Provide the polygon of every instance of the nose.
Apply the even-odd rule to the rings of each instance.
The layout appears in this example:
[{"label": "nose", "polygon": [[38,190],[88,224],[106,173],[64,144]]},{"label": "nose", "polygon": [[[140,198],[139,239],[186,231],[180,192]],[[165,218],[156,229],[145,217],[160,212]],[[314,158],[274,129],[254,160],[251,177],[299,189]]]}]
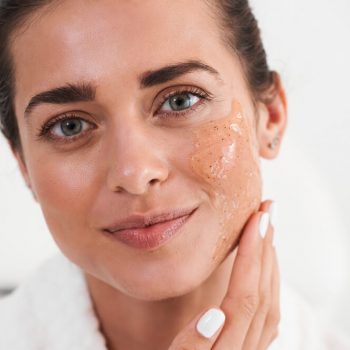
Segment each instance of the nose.
[{"label": "nose", "polygon": [[162,183],[168,178],[169,172],[168,166],[164,152],[164,148],[157,142],[149,130],[143,128],[134,126],[127,128],[119,129],[114,135],[113,147],[109,147],[110,152],[107,183],[109,190],[116,192],[125,192],[135,195],[141,195],[147,193],[150,189]]}]

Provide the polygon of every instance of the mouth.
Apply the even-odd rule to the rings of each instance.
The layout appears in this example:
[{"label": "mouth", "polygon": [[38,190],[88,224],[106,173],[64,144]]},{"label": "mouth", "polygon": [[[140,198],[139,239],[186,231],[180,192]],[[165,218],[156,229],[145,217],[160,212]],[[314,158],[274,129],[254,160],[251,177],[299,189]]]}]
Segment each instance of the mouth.
[{"label": "mouth", "polygon": [[107,234],[114,239],[133,248],[145,250],[154,250],[164,245],[181,232],[181,229],[187,222],[197,209],[198,208],[193,209],[178,210],[157,215],[151,216],[134,215],[119,223],[103,230]]}]

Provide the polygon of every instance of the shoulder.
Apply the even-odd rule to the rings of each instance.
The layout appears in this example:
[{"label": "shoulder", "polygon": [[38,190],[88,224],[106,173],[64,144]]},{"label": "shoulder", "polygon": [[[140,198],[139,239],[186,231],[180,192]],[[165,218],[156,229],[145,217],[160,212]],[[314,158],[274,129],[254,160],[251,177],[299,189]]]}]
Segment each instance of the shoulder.
[{"label": "shoulder", "polygon": [[[104,349],[102,336],[98,333],[98,323],[93,310],[83,274],[79,268],[59,253],[46,261],[36,270],[10,295],[0,300],[0,327],[1,331],[0,342],[0,350],[11,349],[11,350],[64,349],[76,348],[83,349]],[[84,346],[84,334],[89,334],[86,338],[96,347]]]},{"label": "shoulder", "polygon": [[268,350],[294,350],[298,349],[319,350],[341,350],[350,349],[350,339],[326,322],[325,319],[320,319],[313,308],[305,299],[286,283],[281,283],[280,296],[281,314],[281,318],[279,330],[279,335]]},{"label": "shoulder", "polygon": [[16,349],[31,349],[40,344],[40,337],[38,333],[41,326],[37,319],[37,311],[35,307],[36,301],[44,294],[43,287],[47,284],[47,280],[49,275],[47,270],[52,270],[52,258],[43,264],[35,271],[11,294],[0,300],[0,327],[2,335],[0,338],[0,350],[4,349],[7,346],[15,344]]}]

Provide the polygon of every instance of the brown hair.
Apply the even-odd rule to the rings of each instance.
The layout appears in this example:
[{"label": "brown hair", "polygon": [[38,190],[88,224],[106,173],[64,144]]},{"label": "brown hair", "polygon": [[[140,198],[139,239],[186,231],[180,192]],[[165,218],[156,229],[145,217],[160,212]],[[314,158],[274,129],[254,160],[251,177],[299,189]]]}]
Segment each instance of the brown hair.
[{"label": "brown hair", "polygon": [[264,48],[258,23],[247,0],[207,0],[208,5],[212,7],[216,15],[221,20],[220,25],[224,42],[237,54],[245,71],[245,76],[251,91],[254,102],[259,101],[266,103],[274,96],[278,74],[274,71],[269,70],[266,53]]},{"label": "brown hair", "polygon": [[[223,38],[226,44],[230,46],[238,55],[245,70],[247,81],[255,101],[261,101],[265,103],[268,101],[268,97],[275,87],[277,74],[269,70],[267,62],[266,55],[262,42],[259,28],[256,20],[247,0],[205,0],[213,9],[215,14],[220,18],[220,24],[223,34]],[[15,86],[14,77],[15,69],[10,54],[11,34],[26,21],[28,17],[38,9],[53,2],[53,0],[0,0],[0,130],[8,140],[13,149],[22,152],[21,143],[14,107]]]}]

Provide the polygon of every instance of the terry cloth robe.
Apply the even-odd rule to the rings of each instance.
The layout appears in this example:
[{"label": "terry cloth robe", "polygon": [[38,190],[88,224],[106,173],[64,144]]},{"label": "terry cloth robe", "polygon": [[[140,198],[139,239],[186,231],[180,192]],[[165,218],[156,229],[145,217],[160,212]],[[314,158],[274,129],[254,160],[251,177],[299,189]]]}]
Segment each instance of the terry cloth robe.
[{"label": "terry cloth robe", "polygon": [[[91,301],[82,270],[60,253],[46,261],[36,270],[10,295],[0,299],[0,350],[107,350],[105,340],[99,329],[99,323],[94,313]],[[279,327],[279,334],[268,350],[350,350],[350,339],[332,329],[328,325],[320,323],[313,314],[312,309],[303,299],[282,283],[280,289],[281,321]]]}]

